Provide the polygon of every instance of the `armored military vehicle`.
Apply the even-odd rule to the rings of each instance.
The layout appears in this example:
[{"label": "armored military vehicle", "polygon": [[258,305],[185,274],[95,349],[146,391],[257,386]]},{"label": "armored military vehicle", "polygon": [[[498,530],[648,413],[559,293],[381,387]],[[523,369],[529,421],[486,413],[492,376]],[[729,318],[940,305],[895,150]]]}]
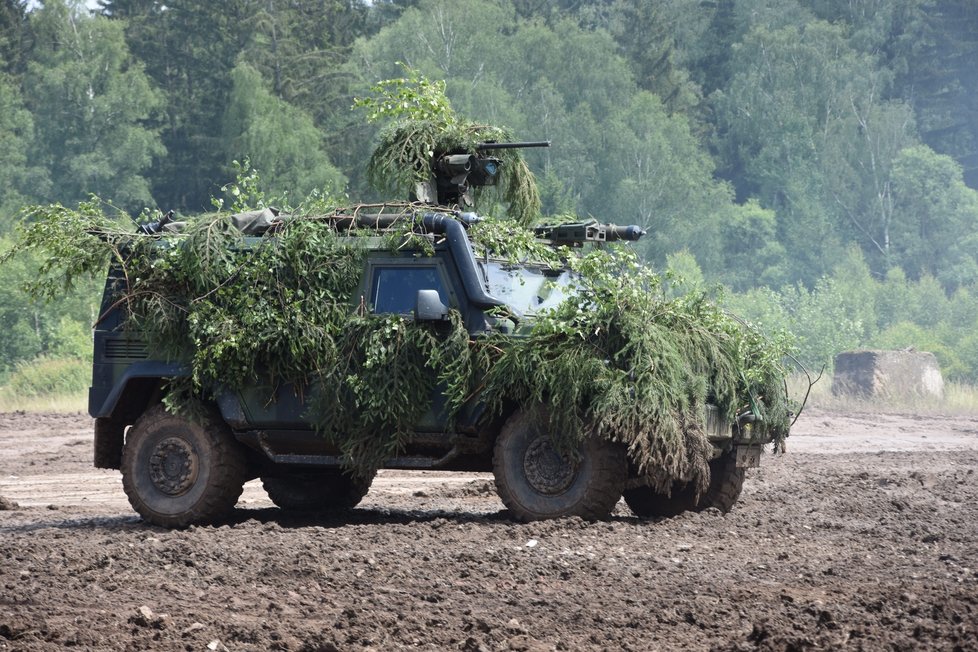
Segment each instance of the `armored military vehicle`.
[{"label": "armored military vehicle", "polygon": [[[599,376],[607,370],[621,401],[637,401],[649,396],[663,404],[661,419],[695,433],[702,445],[693,452],[665,440],[683,433],[633,433],[635,415],[605,415],[604,422],[615,422],[610,435],[578,437],[571,447],[551,429],[563,415],[550,410],[553,398],[524,391],[488,399],[483,377],[491,377],[492,354],[463,394],[440,376],[414,423],[360,424],[365,445],[397,435],[391,454],[370,465],[364,462],[365,449],[340,447],[335,422],[315,421],[309,397],[326,395],[355,423],[358,409],[338,385],[356,383],[355,371],[328,382],[319,378],[284,379],[265,369],[213,370],[202,383],[198,367],[202,335],[175,334],[186,345],[176,352],[133,326],[130,310],[147,292],[160,295],[164,309],[186,313],[201,300],[228,293],[227,285],[238,273],[229,262],[227,278],[181,307],[166,295],[167,288],[138,288],[123,245],[109,270],[94,339],[94,362],[88,409],[95,420],[95,465],[122,471],[124,489],[133,507],[146,521],[169,528],[218,521],[232,510],[246,481],[259,476],[272,502],[286,510],[332,510],[353,508],[368,490],[376,468],[492,471],[500,498],[516,520],[531,520],[570,516],[606,518],[622,496],[637,516],[668,516],[688,509],[731,508],[740,494],[746,467],[757,465],[763,445],[773,439],[776,429],[757,427],[764,416],[760,398],[747,391],[742,405],[695,405],[685,396],[660,396],[669,389],[640,388],[634,379],[648,376],[663,360],[642,360],[643,371],[617,354],[600,352],[589,358]],[[357,209],[315,218],[342,247],[360,252],[349,286],[355,289],[334,301],[334,315],[423,328],[434,347],[462,331],[462,353],[488,340],[497,352],[530,335],[540,316],[567,304],[586,314],[596,297],[582,294],[572,265],[552,256],[546,261],[493,254],[490,248],[474,246],[468,234],[481,218],[443,206],[468,204],[470,187],[494,184],[501,162],[491,155],[506,144],[484,143],[473,152],[440,152],[432,162],[431,184],[419,184],[412,204]],[[565,251],[639,240],[642,228],[589,222],[537,226],[531,233],[538,241]],[[236,244],[239,261],[276,247],[289,218],[264,210],[228,218],[245,234]],[[163,235],[170,227],[168,216],[139,228],[143,252],[159,258],[142,271],[170,264],[189,242]],[[194,415],[166,408],[168,391],[192,377],[199,400]],[[650,466],[649,459],[665,459],[683,467],[677,456],[700,456],[704,472],[677,478]],[[228,331],[218,322],[211,346],[238,343],[250,333]],[[585,424],[597,414],[591,406],[565,404]],[[432,359],[417,359],[415,379],[436,374]],[[549,339],[574,343],[595,334],[566,332]],[[285,296],[301,312],[303,292],[293,287]],[[266,283],[270,268],[251,279],[250,285]],[[176,315],[174,329],[189,329],[186,318]],[[707,382],[718,373],[695,369]],[[234,295],[224,297],[225,308],[234,305]],[[296,355],[294,342],[282,355]],[[374,410],[386,396],[373,396]],[[317,338],[330,326],[316,325]]]}]

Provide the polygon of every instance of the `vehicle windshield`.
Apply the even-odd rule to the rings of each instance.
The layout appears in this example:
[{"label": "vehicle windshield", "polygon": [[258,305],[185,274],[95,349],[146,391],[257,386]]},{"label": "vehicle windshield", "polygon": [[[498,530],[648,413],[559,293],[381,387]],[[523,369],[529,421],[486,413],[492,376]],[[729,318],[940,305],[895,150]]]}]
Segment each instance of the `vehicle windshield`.
[{"label": "vehicle windshield", "polygon": [[573,292],[571,271],[564,269],[551,269],[545,266],[517,265],[496,261],[489,261],[482,264],[488,284],[489,293],[521,313],[537,313],[557,306]]}]

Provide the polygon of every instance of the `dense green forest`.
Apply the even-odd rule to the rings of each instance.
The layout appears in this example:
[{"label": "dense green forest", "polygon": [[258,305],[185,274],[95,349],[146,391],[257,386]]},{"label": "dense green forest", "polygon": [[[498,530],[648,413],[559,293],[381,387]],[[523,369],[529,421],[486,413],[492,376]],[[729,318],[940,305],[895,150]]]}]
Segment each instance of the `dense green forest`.
[{"label": "dense green forest", "polygon": [[[575,214],[647,228],[640,252],[655,266],[671,268],[691,284],[722,285],[724,300],[742,316],[769,328],[795,332],[802,360],[817,367],[838,351],[859,346],[915,347],[936,352],[949,378],[978,383],[978,66],[978,4],[971,0],[389,0],[233,0],[205,3],[188,0],[102,0],[94,12],[77,0],[0,0],[0,234],[7,240],[24,205],[55,202],[71,205],[93,194],[133,216],[145,210],[206,211],[245,158],[261,173],[263,192],[281,206],[297,203],[311,192],[354,200],[378,199],[364,171],[380,129],[352,106],[378,80],[404,75],[405,66],[445,83],[454,108],[468,118],[507,127],[522,140],[553,140],[551,149],[526,151],[538,179],[545,215]],[[30,305],[17,284],[31,275],[29,261],[14,260],[0,269],[0,369],[15,370],[32,360],[87,356],[96,283],[57,305]]]}]

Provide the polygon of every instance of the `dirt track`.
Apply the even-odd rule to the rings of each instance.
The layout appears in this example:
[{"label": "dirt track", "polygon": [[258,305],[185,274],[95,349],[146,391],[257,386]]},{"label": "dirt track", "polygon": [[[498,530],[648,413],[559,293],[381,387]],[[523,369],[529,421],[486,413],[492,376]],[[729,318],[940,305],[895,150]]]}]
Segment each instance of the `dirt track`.
[{"label": "dirt track", "polygon": [[712,511],[653,522],[634,519],[622,502],[611,522],[588,524],[577,519],[526,525],[509,523],[493,490],[489,475],[381,473],[363,504],[343,520],[296,520],[274,509],[257,483],[248,483],[232,524],[171,532],[142,524],[127,505],[118,473],[91,469],[91,421],[83,416],[0,414],[0,650],[121,649],[206,650],[386,650],[402,648],[449,650],[720,650],[899,649],[978,650],[978,416],[950,418],[860,414],[840,416],[811,410],[798,422],[785,457],[765,456],[762,469],[750,473],[741,503],[727,516]]}]

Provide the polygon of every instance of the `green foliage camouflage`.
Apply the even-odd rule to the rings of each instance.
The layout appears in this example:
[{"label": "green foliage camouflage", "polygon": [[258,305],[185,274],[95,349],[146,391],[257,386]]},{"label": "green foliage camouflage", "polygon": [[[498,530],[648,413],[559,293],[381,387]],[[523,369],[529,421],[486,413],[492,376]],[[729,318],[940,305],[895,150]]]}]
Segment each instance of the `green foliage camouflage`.
[{"label": "green foliage camouflage", "polygon": [[[561,304],[525,325],[517,336],[494,333],[470,335],[454,313],[449,337],[403,316],[369,314],[357,295],[368,233],[339,234],[336,216],[348,216],[355,208],[324,215],[294,215],[260,238],[247,238],[232,227],[227,213],[200,217],[180,233],[151,236],[128,234],[92,201],[73,211],[60,206],[35,209],[12,252],[38,251],[45,260],[33,290],[47,297],[89,274],[102,274],[110,259],[121,266],[129,287],[119,287],[118,304],[129,313],[129,325],[169,358],[189,361],[193,374],[171,387],[171,400],[184,405],[211,398],[218,388],[241,389],[265,378],[292,383],[308,392],[309,420],[340,448],[350,469],[367,475],[401,450],[413,427],[428,408],[435,385],[444,388],[452,415],[475,397],[488,405],[491,418],[519,405],[545,408],[556,445],[569,450],[591,433],[628,445],[633,462],[663,487],[675,479],[706,482],[705,405],[714,402],[726,420],[751,408],[762,415],[779,447],[788,433],[788,409],[781,358],[788,348],[785,340],[769,341],[722,312],[701,292],[667,299],[660,276],[640,263],[630,248],[549,251],[549,264],[567,264],[576,273],[575,292]],[[472,232],[478,250],[490,245],[497,257],[522,257],[535,250],[525,238],[522,247],[504,251],[502,234],[513,230],[512,223],[491,223]],[[384,236],[392,249],[410,241],[412,214],[406,211],[401,229]]]},{"label": "green foliage camouflage", "polygon": [[432,325],[417,323],[397,315],[357,315],[344,321],[342,332],[337,341],[339,355],[333,367],[321,369],[316,389],[311,398],[310,415],[317,428],[341,450],[347,463],[359,473],[366,474],[380,467],[384,461],[399,454],[430,405],[432,395],[439,383],[445,384],[449,398],[449,408],[454,415],[468,396],[473,377],[471,341],[457,312],[451,314],[452,328],[447,338]]}]

